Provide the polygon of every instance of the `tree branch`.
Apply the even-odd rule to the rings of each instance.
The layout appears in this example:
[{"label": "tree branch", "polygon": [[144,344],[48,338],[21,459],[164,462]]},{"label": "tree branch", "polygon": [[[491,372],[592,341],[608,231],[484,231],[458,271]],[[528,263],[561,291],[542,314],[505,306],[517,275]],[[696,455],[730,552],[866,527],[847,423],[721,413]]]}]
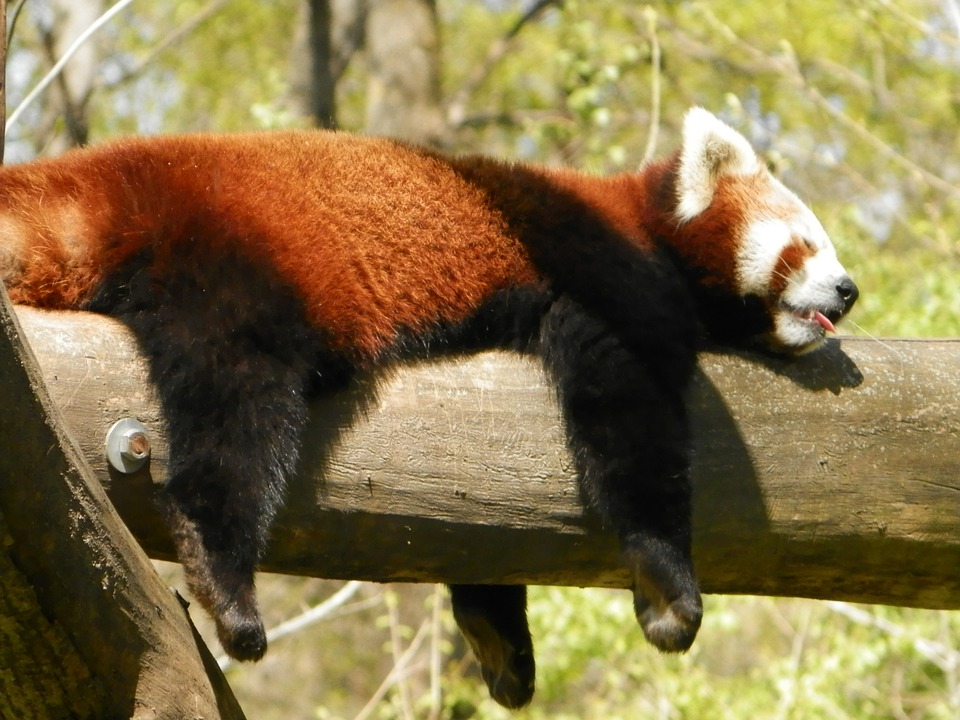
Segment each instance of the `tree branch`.
[{"label": "tree branch", "polygon": [[[706,592],[802,596],[942,608],[960,607],[960,488],[955,473],[960,453],[960,340],[844,340],[794,362],[743,355],[704,354],[690,398],[694,435],[694,552],[699,574]],[[290,482],[288,503],[277,520],[264,568],[290,573],[379,581],[478,582],[627,587],[630,579],[619,566],[617,541],[582,504],[553,394],[536,363],[506,353],[489,353],[463,359],[416,365],[357,382],[348,393],[314,404],[299,476]],[[20,310],[21,319],[39,357],[47,384],[115,505],[150,555],[171,558],[171,546],[155,512],[152,498],[166,478],[168,452],[162,419],[134,342],[123,326],[97,315]],[[103,457],[104,434],[114,420],[136,416],[149,427],[153,450],[149,468],[127,477],[109,470]]]}]

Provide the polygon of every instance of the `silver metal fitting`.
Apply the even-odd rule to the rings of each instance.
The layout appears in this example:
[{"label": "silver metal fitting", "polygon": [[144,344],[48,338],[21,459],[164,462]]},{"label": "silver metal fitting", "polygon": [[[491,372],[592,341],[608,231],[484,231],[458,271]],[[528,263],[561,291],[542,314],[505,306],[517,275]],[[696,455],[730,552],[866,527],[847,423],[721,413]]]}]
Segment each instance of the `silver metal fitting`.
[{"label": "silver metal fitting", "polygon": [[125,474],[131,474],[142,468],[147,462],[150,456],[151,448],[146,426],[134,418],[124,418],[114,423],[106,434],[105,449],[109,464],[118,471]]}]

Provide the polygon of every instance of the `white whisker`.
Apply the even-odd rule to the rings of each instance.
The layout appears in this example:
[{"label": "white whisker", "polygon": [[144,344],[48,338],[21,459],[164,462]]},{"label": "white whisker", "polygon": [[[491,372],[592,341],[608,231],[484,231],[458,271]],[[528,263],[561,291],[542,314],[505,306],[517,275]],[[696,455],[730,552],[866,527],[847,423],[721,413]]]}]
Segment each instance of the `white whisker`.
[{"label": "white whisker", "polygon": [[851,319],[848,319],[844,321],[850,324],[858,331],[864,335],[869,339],[876,342],[891,353],[896,356],[900,363],[901,374],[903,373],[904,361],[903,354],[895,348],[872,334],[862,326]]}]

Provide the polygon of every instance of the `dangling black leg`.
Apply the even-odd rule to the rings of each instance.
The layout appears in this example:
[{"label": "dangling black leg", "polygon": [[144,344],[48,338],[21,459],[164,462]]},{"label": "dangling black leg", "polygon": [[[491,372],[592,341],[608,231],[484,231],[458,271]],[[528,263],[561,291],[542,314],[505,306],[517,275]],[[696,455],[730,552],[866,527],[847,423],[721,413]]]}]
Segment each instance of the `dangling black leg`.
[{"label": "dangling black leg", "polygon": [[302,307],[289,289],[265,275],[262,269],[238,258],[213,258],[199,249],[170,263],[165,274],[156,273],[148,257],[132,262],[114,285],[114,294],[101,294],[90,306],[121,318],[133,329],[148,359],[168,425],[170,445],[170,473],[162,509],[191,590],[215,620],[220,641],[229,655],[245,661],[260,658],[266,650],[266,638],[255,595],[254,573],[265,548],[272,519],[284,496],[286,477],[294,470],[307,413],[303,390],[319,356],[319,338],[306,323]]},{"label": "dangling black leg", "polygon": [[481,673],[492,698],[505,707],[514,709],[526,705],[533,697],[535,681],[535,665],[532,642],[526,618],[526,586],[451,585],[450,589],[454,617],[462,633],[467,640],[481,668]]},{"label": "dangling black leg", "polygon": [[[684,651],[692,644],[700,625],[702,605],[691,557],[691,499],[687,470],[688,432],[682,395],[693,364],[693,353],[680,346],[674,354],[668,344],[640,353],[633,350],[603,321],[570,299],[560,298],[543,319],[541,350],[546,368],[556,380],[570,444],[579,470],[585,499],[620,536],[624,563],[632,574],[636,615],[648,640],[662,651]],[[642,328],[646,342],[654,342],[657,327]]]},{"label": "dangling black leg", "polygon": [[163,389],[171,433],[171,472],[165,495],[164,509],[170,531],[192,592],[215,619],[219,640],[228,654],[240,660],[258,660],[266,650],[266,637],[255,596],[254,573],[267,543],[271,521],[284,496],[285,478],[293,471],[307,411],[299,387],[302,381],[283,363],[272,357],[244,355],[219,366],[214,374],[193,366],[185,383],[178,388],[176,382],[168,382]]}]

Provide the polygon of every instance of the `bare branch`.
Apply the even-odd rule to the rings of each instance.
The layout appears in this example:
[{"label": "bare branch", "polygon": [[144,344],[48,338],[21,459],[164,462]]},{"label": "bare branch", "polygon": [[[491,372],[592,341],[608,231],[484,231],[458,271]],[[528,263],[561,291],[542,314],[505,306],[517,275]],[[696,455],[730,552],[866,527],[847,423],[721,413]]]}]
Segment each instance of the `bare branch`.
[{"label": "bare branch", "polygon": [[438,720],[442,709],[442,692],[441,688],[442,660],[441,644],[443,633],[442,616],[445,594],[442,586],[438,584],[434,587],[431,622],[430,671],[430,708],[428,716],[428,720]]},{"label": "bare branch", "polygon": [[947,195],[960,197],[960,188],[912,161],[833,104],[822,94],[820,90],[808,82],[800,69],[797,59],[790,47],[785,45],[783,59],[772,58],[737,35],[733,29],[721,21],[705,3],[699,3],[694,6],[709,24],[716,31],[730,43],[735,45],[766,66],[767,70],[778,74],[804,92],[818,107],[859,138],[906,171],[920,178],[933,188]]},{"label": "bare branch", "polygon": [[6,48],[10,46],[20,14],[27,1],[25,0],[18,0],[9,14],[9,19],[7,24],[6,41]]},{"label": "bare branch", "polygon": [[462,84],[460,88],[448,103],[447,116],[449,124],[453,127],[460,127],[464,119],[466,106],[472,96],[491,74],[496,65],[500,62],[510,49],[512,43],[526,25],[535,20],[550,6],[561,6],[564,0],[537,0],[509,29],[503,36],[494,41],[488,50],[485,60],[477,66],[475,70]]},{"label": "bare branch", "polygon": [[75,40],[55,65],[10,115],[5,124],[5,129],[7,133],[23,112],[59,75],[69,60],[85,42],[119,13],[131,4],[133,0],[117,0],[119,1],[102,15]]},{"label": "bare branch", "polygon": [[413,658],[419,649],[430,627],[430,620],[425,618],[407,649],[398,658],[394,666],[372,696],[358,714],[354,720],[366,720],[372,713],[380,701],[394,684],[405,681],[409,675],[407,671]]},{"label": "bare branch", "polygon": [[[306,627],[331,617],[346,614],[345,612],[336,612],[358,592],[363,585],[361,581],[348,581],[338,591],[324,601],[271,629],[267,633],[267,638],[269,645],[279,639],[300,631]],[[217,662],[221,670],[226,671],[238,662],[226,655],[217,656]],[[356,603],[355,606],[367,607],[370,603]],[[380,598],[376,598],[376,603],[380,602]]]},{"label": "bare branch", "polygon": [[[912,632],[897,624],[848,603],[839,601],[825,601],[825,606],[832,611],[859,625],[876,628],[888,635],[900,639],[909,639]],[[937,641],[914,637],[910,640],[913,647],[920,655],[946,673],[960,665],[960,652]]]},{"label": "bare branch", "polygon": [[656,151],[660,125],[661,101],[661,50],[657,32],[658,14],[652,6],[646,5],[643,11],[647,34],[651,49],[651,114],[647,140],[642,159],[642,164],[646,164],[653,159]]},{"label": "bare branch", "polygon": [[162,54],[193,32],[214,15],[228,5],[230,0],[209,0],[195,15],[155,44],[147,55],[140,59],[136,65],[130,68],[119,77],[108,82],[104,81],[96,84],[91,88],[91,92],[97,90],[112,89],[134,80]]}]

